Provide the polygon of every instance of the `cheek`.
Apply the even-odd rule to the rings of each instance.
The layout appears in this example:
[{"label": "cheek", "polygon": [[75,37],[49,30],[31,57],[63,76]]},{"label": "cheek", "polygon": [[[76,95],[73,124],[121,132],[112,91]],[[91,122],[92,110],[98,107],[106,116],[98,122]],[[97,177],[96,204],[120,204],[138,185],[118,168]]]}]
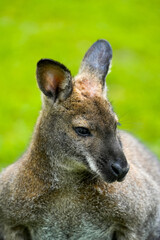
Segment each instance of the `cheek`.
[{"label": "cheek", "polygon": [[84,150],[85,152],[86,146],[86,142],[81,139],[81,137],[78,137],[74,130],[71,128],[66,128],[68,129],[64,129],[59,132],[59,142],[61,150],[67,155],[71,157],[83,155]]},{"label": "cheek", "polygon": [[72,151],[70,150],[74,148],[74,144],[72,136],[66,132],[61,131],[59,134],[59,140],[60,138],[59,144],[60,142],[61,147],[65,153],[65,151],[67,152]]},{"label": "cheek", "polygon": [[100,140],[100,139],[93,137],[90,139],[89,139],[85,142],[85,146],[86,152],[88,152],[92,157],[97,159],[98,155],[99,157],[101,146],[102,148],[102,144]]},{"label": "cheek", "polygon": [[122,143],[120,138],[117,134],[117,142],[118,142],[121,149],[122,149],[123,145],[122,147]]}]

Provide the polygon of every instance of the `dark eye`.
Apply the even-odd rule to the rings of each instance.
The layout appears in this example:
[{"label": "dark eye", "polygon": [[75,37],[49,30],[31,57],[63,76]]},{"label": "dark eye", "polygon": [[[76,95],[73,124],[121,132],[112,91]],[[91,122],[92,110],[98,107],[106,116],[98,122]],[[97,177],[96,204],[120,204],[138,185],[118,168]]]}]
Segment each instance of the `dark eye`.
[{"label": "dark eye", "polygon": [[92,136],[89,130],[90,129],[88,129],[84,127],[75,127],[74,129],[75,131],[78,135],[83,137]]}]

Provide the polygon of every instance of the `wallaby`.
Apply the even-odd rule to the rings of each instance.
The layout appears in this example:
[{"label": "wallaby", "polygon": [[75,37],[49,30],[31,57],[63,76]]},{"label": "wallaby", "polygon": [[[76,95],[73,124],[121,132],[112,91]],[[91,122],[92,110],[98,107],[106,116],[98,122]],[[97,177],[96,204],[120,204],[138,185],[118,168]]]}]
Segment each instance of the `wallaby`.
[{"label": "wallaby", "polygon": [[110,44],[104,40],[97,40],[90,48],[85,55],[81,64],[79,72],[73,79],[69,70],[61,63],[48,59],[41,59],[37,65],[37,81],[43,97],[42,110],[38,119],[30,146],[24,155],[16,162],[5,169],[0,176],[0,240],[63,240],[67,239],[74,240],[156,240],[160,239],[160,164],[154,155],[128,133],[117,130],[118,120],[106,95],[106,87],[105,78],[108,72],[112,56],[112,50]]}]

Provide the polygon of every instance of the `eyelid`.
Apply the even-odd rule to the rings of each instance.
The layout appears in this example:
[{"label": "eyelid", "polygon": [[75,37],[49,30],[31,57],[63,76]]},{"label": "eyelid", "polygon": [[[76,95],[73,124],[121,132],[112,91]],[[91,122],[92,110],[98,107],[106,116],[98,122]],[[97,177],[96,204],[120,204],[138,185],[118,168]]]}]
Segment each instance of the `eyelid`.
[{"label": "eyelid", "polygon": [[82,117],[79,117],[76,119],[77,118],[73,119],[72,124],[74,128],[76,127],[80,127],[78,126],[82,127],[83,126],[85,128],[90,128],[90,127],[87,121]]},{"label": "eyelid", "polygon": [[[84,127],[82,127],[78,126],[80,127],[75,127],[73,128],[78,135],[82,137],[87,137],[92,136],[92,135],[89,129]],[[82,132],[85,131],[87,132]]]}]

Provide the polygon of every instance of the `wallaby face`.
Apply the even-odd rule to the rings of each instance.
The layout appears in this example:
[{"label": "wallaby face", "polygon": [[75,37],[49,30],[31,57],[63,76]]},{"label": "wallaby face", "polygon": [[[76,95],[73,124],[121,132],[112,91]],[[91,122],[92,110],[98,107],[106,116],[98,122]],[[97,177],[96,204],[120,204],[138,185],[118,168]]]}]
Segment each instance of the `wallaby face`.
[{"label": "wallaby face", "polygon": [[0,239],[9,240],[51,240],[55,239],[60,240],[90,239],[107,240],[160,240],[160,165],[155,156],[130,134],[117,130],[118,120],[106,96],[105,78],[108,71],[112,55],[112,51],[108,42],[104,40],[99,40],[91,46],[84,57],[77,76],[72,78],[70,72],[64,65],[49,59],[40,60],[37,65],[37,78],[38,84],[43,94],[43,105],[30,146],[22,157],[3,171],[0,175]]},{"label": "wallaby face", "polygon": [[42,114],[39,132],[39,136],[43,141],[43,147],[50,159],[57,159],[57,164],[73,171],[86,170],[98,175],[107,182],[122,181],[127,173],[129,169],[128,165],[121,146],[120,140],[117,134],[117,127],[118,121],[116,116],[112,109],[111,105],[105,96],[105,78],[108,71],[112,55],[112,51],[109,43],[103,40],[98,40],[87,52],[82,62],[78,75],[73,80],[68,69],[63,65],[52,60],[46,59],[40,60],[37,65],[37,79],[39,86],[43,93],[43,105]]}]

